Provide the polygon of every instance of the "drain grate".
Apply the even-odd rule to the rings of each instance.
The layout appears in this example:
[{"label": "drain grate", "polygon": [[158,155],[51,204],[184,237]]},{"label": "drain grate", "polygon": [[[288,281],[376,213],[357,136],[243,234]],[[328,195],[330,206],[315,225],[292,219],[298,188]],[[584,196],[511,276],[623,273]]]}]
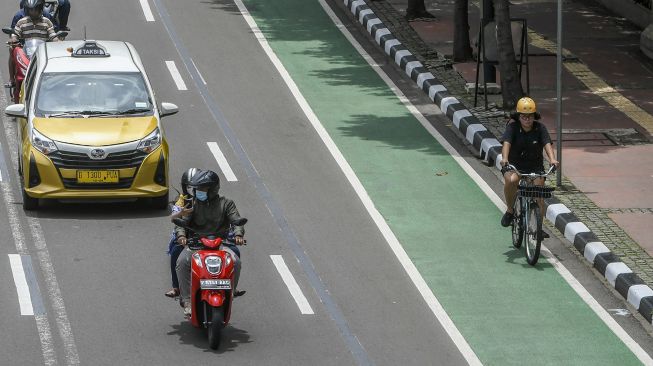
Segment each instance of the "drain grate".
[{"label": "drain grate", "polygon": [[[615,146],[616,144],[613,140],[609,138],[607,134],[602,132],[569,132],[563,131],[562,136],[562,143],[563,147],[580,147],[603,146]],[[555,146],[556,140],[557,142],[555,132],[552,132],[551,136]]]}]

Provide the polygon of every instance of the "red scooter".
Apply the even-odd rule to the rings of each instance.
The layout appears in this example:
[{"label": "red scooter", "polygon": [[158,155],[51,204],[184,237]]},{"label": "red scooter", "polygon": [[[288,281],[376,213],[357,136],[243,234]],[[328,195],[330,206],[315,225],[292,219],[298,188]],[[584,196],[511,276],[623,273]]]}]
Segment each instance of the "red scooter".
[{"label": "red scooter", "polygon": [[[20,103],[20,94],[23,81],[27,73],[31,58],[37,49],[44,41],[40,39],[28,39],[23,46],[19,43],[15,44],[10,44],[10,57],[13,59],[15,67],[15,71],[13,79],[9,85],[10,93],[14,104]],[[68,35],[68,32],[60,31],[53,37],[63,39]],[[7,27],[2,29],[3,33],[7,34],[11,36],[14,32],[12,28]]]},{"label": "red scooter", "polygon": [[[242,218],[231,223],[230,234],[225,239],[211,235],[188,235],[188,244],[189,248],[196,251],[192,254],[191,269],[191,313],[190,322],[194,327],[207,329],[208,335],[209,347],[214,350],[219,347],[223,328],[229,323],[234,295],[234,259],[230,253],[220,249],[224,245],[235,245],[233,241],[233,226],[244,226],[247,222],[247,218]],[[183,219],[173,219],[174,224],[192,231]]]}]

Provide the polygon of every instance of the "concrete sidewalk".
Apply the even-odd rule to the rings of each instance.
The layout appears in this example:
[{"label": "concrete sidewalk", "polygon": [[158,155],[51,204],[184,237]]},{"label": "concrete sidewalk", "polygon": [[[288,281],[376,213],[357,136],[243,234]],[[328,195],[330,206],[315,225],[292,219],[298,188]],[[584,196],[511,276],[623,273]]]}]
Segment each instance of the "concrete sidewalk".
[{"label": "concrete sidewalk", "polygon": [[[615,243],[614,253],[637,266],[643,279],[650,284],[653,279],[653,182],[653,149],[651,132],[653,124],[653,60],[648,59],[639,49],[639,29],[590,0],[569,0],[564,3],[564,47],[571,56],[563,64],[563,148],[564,174],[573,187],[568,186],[558,192],[558,197],[574,211],[603,241]],[[556,15],[557,2],[553,0],[514,0],[510,16],[527,18],[529,29],[529,39],[531,96],[536,100],[544,122],[555,136],[555,63]],[[424,43],[441,55],[451,57],[453,42],[453,0],[426,0],[427,9],[437,17],[434,21],[415,21],[409,23]],[[476,61],[464,63],[454,63],[453,68],[468,82],[475,82]],[[479,22],[479,8],[473,2],[469,7],[470,37],[476,38]],[[406,0],[374,1],[376,9],[383,9],[384,3],[391,4],[396,12],[395,16],[405,13]],[[495,120],[497,132],[502,129],[503,118]]]}]

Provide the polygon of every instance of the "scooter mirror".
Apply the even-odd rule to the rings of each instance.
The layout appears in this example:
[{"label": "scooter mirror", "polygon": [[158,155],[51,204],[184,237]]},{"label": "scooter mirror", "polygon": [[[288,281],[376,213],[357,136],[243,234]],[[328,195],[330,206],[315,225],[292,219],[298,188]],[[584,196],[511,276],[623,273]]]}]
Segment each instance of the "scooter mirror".
[{"label": "scooter mirror", "polygon": [[2,30],[2,32],[8,35],[12,35],[14,32],[12,28],[8,27],[3,27]]},{"label": "scooter mirror", "polygon": [[245,218],[241,218],[232,222],[231,224],[235,226],[244,226],[248,221],[249,220]]},{"label": "scooter mirror", "polygon": [[56,38],[65,39],[69,33],[65,31],[57,31],[54,36],[49,39],[51,41],[55,39]]}]

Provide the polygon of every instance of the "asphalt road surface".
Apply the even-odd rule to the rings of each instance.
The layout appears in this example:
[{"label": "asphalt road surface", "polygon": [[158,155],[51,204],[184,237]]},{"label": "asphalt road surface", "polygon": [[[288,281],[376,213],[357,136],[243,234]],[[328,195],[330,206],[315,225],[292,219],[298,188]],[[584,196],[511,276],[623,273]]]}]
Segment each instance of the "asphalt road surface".
[{"label": "asphalt road surface", "polygon": [[[240,287],[248,294],[235,300],[232,319],[219,350],[209,351],[205,333],[185,322],[180,306],[162,295],[170,286],[169,260],[165,253],[171,229],[166,212],[152,210],[139,203],[48,203],[36,213],[23,213],[15,166],[15,121],[3,116],[4,133],[0,135],[3,198],[0,202],[0,279],[0,365],[210,365],[348,365],[579,364],[650,363],[651,330],[564,245],[554,238],[545,243],[599,305],[608,322],[544,259],[538,268],[528,267],[519,252],[510,250],[507,232],[498,227],[499,211],[461,167],[466,164],[498,193],[501,187],[493,172],[470,156],[435,108],[394,69],[343,12],[338,1],[328,4],[387,75],[437,130],[454,148],[447,150],[415,118],[344,37],[318,1],[248,1],[90,0],[74,2],[68,40],[87,38],[130,41],[139,51],[159,101],[177,103],[181,112],[162,121],[171,150],[170,177],[175,187],[183,171],[190,167],[214,169],[222,176],[222,193],[235,201],[242,216],[249,218]],[[425,197],[435,170],[447,173],[452,181],[437,187],[442,196]],[[0,11],[8,21],[17,4],[3,2]],[[418,172],[433,163],[437,164],[422,179]],[[28,291],[31,307],[20,306]],[[299,286],[292,290],[287,284],[291,277]],[[243,16],[243,5],[251,12],[252,18]],[[467,215],[480,224],[469,227]],[[271,48],[261,47],[263,36]],[[287,86],[291,76],[297,89]]]}]

